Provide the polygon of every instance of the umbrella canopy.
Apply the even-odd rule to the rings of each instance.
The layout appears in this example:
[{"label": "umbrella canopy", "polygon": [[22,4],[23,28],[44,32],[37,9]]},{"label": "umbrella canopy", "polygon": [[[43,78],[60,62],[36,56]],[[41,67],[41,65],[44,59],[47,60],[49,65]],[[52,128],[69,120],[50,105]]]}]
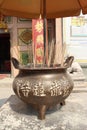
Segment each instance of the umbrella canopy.
[{"label": "umbrella canopy", "polygon": [[79,15],[81,10],[82,10],[83,14],[86,14],[87,12],[87,0],[0,0],[0,10],[3,15],[12,16],[27,18],[39,18],[40,14],[42,17],[51,18],[66,17],[73,16],[77,16]]}]

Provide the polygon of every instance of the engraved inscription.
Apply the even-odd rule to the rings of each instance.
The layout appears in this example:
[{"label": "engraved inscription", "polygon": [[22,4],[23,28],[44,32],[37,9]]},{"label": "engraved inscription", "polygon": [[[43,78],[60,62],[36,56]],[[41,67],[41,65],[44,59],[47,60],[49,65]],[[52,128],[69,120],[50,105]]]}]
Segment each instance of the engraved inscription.
[{"label": "engraved inscription", "polygon": [[[29,95],[29,93],[31,93],[35,96],[46,96],[45,90],[45,86],[44,82],[39,80],[38,82],[31,82],[27,80],[17,79],[15,83],[16,83],[17,89],[17,93],[19,97],[21,97],[20,92],[26,97],[30,96]],[[49,87],[48,91],[49,91],[51,96],[57,96],[62,95],[63,97],[67,96],[70,92],[70,82],[64,77],[60,78],[62,79],[52,81],[49,83]]]},{"label": "engraved inscription", "polygon": [[33,91],[33,95],[38,96],[46,96],[46,94],[44,92],[44,87],[42,83],[40,82],[35,84],[34,83]]},{"label": "engraved inscription", "polygon": [[[16,83],[15,81],[17,88],[17,93],[20,98],[20,90],[26,98],[27,96],[28,98],[29,93],[32,92],[34,96],[46,96],[46,94],[44,92],[44,87],[42,82],[38,82],[33,84],[33,83],[28,82],[30,81],[24,81],[20,79],[18,79],[17,81],[16,79]],[[32,88],[32,86],[33,86],[33,87]]]},{"label": "engraved inscription", "polygon": [[70,92],[69,87],[70,89],[70,84],[68,80],[64,77],[62,79],[53,81],[51,85],[50,92],[52,97],[53,96],[63,95],[63,97],[67,96],[69,93]]},{"label": "engraved inscription", "polygon": [[30,83],[27,81],[25,81],[23,85],[22,83],[22,87],[21,85],[20,90],[24,93],[22,94],[26,97],[28,97],[28,95],[31,90],[30,86],[29,88]]}]

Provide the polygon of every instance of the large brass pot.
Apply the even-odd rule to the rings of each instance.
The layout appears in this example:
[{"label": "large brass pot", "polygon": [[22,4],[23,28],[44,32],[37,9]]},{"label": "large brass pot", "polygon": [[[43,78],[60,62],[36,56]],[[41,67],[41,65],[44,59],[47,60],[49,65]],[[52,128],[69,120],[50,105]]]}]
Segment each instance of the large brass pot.
[{"label": "large brass pot", "polygon": [[40,68],[29,68],[28,66],[24,66],[20,65],[18,61],[14,58],[12,58],[13,66],[14,64],[15,68],[19,69],[19,73],[15,78],[13,82],[13,89],[16,95],[22,100],[27,103],[32,105],[36,108],[37,108],[39,115],[38,113],[38,118],[40,119],[44,119],[45,117],[45,113],[48,108],[58,104],[59,103],[63,105],[65,103],[65,99],[68,97],[71,92],[73,88],[73,82],[71,78],[67,72],[67,67],[58,67],[52,68],[54,67],[46,68],[48,67]]}]

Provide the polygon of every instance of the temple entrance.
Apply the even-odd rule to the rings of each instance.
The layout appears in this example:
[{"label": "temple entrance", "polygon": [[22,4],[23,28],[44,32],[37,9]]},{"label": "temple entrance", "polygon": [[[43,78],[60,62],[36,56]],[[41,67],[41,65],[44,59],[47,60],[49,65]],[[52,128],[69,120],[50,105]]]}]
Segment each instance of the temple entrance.
[{"label": "temple entrance", "polygon": [[10,56],[10,34],[8,33],[3,33],[5,34],[0,34],[0,74],[7,74],[11,73],[11,69]]}]

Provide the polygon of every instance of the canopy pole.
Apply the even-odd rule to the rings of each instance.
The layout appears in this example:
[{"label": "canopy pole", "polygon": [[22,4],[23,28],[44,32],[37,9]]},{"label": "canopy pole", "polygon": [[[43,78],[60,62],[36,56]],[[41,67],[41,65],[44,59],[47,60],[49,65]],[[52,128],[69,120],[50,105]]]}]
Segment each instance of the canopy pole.
[{"label": "canopy pole", "polygon": [[48,65],[47,64],[48,60],[48,38],[47,35],[48,37],[47,33],[48,35],[47,30],[47,20],[48,19],[44,18],[44,24],[43,22],[44,28],[44,64]]},{"label": "canopy pole", "polygon": [[48,58],[48,42],[47,33],[48,35],[47,30],[47,25],[46,12],[46,0],[43,0],[43,22],[44,36],[44,66],[46,64],[47,66]]}]

